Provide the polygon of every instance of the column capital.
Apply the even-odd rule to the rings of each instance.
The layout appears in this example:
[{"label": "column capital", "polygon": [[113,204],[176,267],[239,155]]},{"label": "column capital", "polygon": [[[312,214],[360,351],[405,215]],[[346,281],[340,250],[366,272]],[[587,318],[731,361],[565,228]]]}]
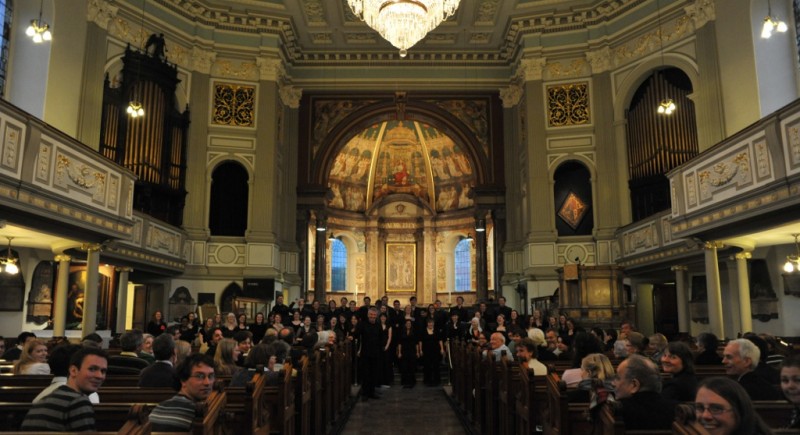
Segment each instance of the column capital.
[{"label": "column capital", "polygon": [[134,270],[132,267],[124,266],[121,267],[115,267],[115,271],[123,273],[129,273],[134,271]]},{"label": "column capital", "polygon": [[671,271],[676,272],[685,272],[689,270],[688,266],[682,265],[675,265],[670,268]]},{"label": "column capital", "polygon": [[723,243],[716,241],[705,241],[703,245],[703,249],[707,250],[711,250],[714,249],[714,250],[722,248],[725,246]]},{"label": "column capital", "polygon": [[82,251],[91,252],[101,251],[102,249],[102,244],[98,243],[85,243],[81,245],[81,249]]},{"label": "column capital", "polygon": [[54,256],[54,260],[58,262],[67,262],[71,261],[71,257],[69,255],[63,254],[58,254]]},{"label": "column capital", "polygon": [[751,258],[752,256],[751,252],[742,252],[735,254],[734,257],[737,260],[746,260]]}]

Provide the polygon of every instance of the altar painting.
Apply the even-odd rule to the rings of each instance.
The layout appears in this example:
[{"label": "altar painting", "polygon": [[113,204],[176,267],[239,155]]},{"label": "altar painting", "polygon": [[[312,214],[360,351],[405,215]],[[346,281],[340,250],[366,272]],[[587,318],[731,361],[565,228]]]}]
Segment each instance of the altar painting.
[{"label": "altar painting", "polygon": [[416,245],[413,243],[386,243],[386,278],[387,292],[416,292]]}]

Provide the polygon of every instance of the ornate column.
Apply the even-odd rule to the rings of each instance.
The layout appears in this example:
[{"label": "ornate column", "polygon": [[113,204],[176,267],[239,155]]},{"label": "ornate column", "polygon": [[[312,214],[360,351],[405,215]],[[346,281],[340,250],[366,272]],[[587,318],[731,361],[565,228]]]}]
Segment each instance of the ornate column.
[{"label": "ornate column", "polygon": [[133,271],[133,269],[129,267],[119,267],[115,269],[119,272],[118,284],[118,288],[117,311],[115,333],[121,333],[126,330],[127,310],[127,304],[128,296],[127,289],[129,281],[129,273]]},{"label": "ornate column", "polygon": [[55,303],[53,321],[53,337],[61,337],[65,336],[65,331],[69,273],[71,257],[64,254],[55,255],[55,259],[58,263],[58,267],[55,294]]},{"label": "ornate column", "polygon": [[686,266],[679,265],[671,267],[671,271],[675,272],[676,291],[677,297],[678,319],[679,332],[690,333],[690,324],[688,300],[687,289],[688,291],[687,280],[688,276],[687,275],[688,267]]},{"label": "ornate column", "polygon": [[478,216],[475,221],[476,235],[475,239],[476,257],[476,297],[477,301],[488,299],[487,248],[487,240],[485,228],[485,218]]},{"label": "ornate column", "polygon": [[327,262],[326,258],[327,244],[327,230],[319,230],[327,227],[325,218],[318,216],[316,225],[315,250],[315,271],[314,300],[320,301],[320,305],[325,301],[326,269]]},{"label": "ornate column", "polygon": [[737,276],[739,299],[739,306],[741,322],[741,333],[752,331],[752,319],[750,293],[749,280],[747,265],[747,260],[751,258],[751,252],[740,252],[735,255],[737,270]]},{"label": "ornate column", "polygon": [[[501,282],[504,271],[504,259],[502,249],[506,242],[506,209],[497,209],[492,212],[493,224],[493,228],[494,248],[491,254],[494,258],[493,282],[496,294],[506,296],[507,298],[511,295],[506,295],[502,294],[502,287]],[[514,295],[515,299],[518,296]]]},{"label": "ornate column", "polygon": [[721,288],[718,264],[717,249],[723,246],[721,243],[712,241],[704,243],[705,257],[705,268],[707,287],[708,301],[709,329],[721,339],[725,337],[721,292]]},{"label": "ornate column", "polygon": [[82,334],[83,336],[96,331],[97,305],[98,301],[99,267],[99,256],[101,244],[84,244],[81,249],[86,251],[87,255],[87,273],[86,286],[84,290],[84,302],[82,324]]}]

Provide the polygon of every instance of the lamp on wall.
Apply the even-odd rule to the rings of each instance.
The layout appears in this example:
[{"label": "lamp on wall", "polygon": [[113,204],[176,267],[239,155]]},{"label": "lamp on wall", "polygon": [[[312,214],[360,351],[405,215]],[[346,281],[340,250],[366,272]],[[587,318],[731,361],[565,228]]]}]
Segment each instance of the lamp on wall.
[{"label": "lamp on wall", "polygon": [[399,55],[404,58],[407,54],[407,50],[413,46],[441,23],[453,15],[459,6],[460,0],[346,0],[352,12],[369,26],[375,30],[386,40],[400,50]]},{"label": "lamp on wall", "polygon": [[478,219],[476,222],[475,230],[478,232],[485,232],[486,228],[485,227],[485,220],[483,219]]},{"label": "lamp on wall", "polygon": [[6,236],[8,240],[8,248],[7,253],[5,257],[0,257],[0,269],[4,272],[13,275],[17,274],[19,271],[17,264],[18,259],[14,258],[11,249],[11,241],[14,237]]},{"label": "lamp on wall", "polygon": [[471,234],[466,234],[468,235],[462,236],[462,240],[467,240],[465,241],[472,242],[473,240],[473,236],[472,238]]},{"label": "lamp on wall", "polygon": [[[142,101],[132,98],[129,103],[126,109],[126,113],[132,118],[143,117],[145,113],[143,107]],[[136,80],[141,82],[141,64],[142,60],[140,56],[137,60],[137,71]],[[142,4],[141,25],[141,30],[144,31],[144,20],[145,12],[146,0],[143,0]],[[140,95],[141,91],[142,85],[143,84],[139,83]]]},{"label": "lamp on wall", "polygon": [[49,29],[49,25],[42,20],[43,8],[43,0],[40,3],[40,10],[38,19],[33,19],[26,30],[26,35],[32,38],[33,42],[38,44],[44,42],[52,40],[52,35]]},{"label": "lamp on wall", "polygon": [[[657,113],[661,115],[665,115],[669,116],[676,110],[676,106],[672,98],[668,97],[662,99],[657,109]],[[664,56],[663,35],[661,23],[661,13],[660,4],[659,0],[656,0],[656,2],[658,13],[658,33],[660,48],[661,63],[662,69],[665,65]]]},{"label": "lamp on wall", "polygon": [[328,239],[331,243],[332,242],[338,239],[332,231],[331,232],[328,237]]},{"label": "lamp on wall", "polygon": [[763,24],[761,35],[761,37],[765,39],[769,39],[772,35],[774,31],[781,33],[785,33],[788,29],[787,24],[776,17],[772,15],[771,6],[771,1],[767,0],[768,2],[768,14],[765,18]]},{"label": "lamp on wall", "polygon": [[800,237],[800,234],[796,233],[791,235],[794,236],[795,242],[795,246],[796,250],[794,255],[787,255],[787,260],[783,267],[784,271],[788,273],[795,272],[800,272],[800,243],[798,243],[798,237]]}]

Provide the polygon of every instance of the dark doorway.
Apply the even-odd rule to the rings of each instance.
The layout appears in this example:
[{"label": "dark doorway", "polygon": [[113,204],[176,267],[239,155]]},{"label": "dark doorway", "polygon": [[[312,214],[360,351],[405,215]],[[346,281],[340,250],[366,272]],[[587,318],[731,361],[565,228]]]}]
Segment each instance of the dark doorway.
[{"label": "dark doorway", "polygon": [[653,289],[653,303],[655,331],[664,335],[670,340],[679,333],[678,317],[677,294],[675,284],[656,284]]}]

